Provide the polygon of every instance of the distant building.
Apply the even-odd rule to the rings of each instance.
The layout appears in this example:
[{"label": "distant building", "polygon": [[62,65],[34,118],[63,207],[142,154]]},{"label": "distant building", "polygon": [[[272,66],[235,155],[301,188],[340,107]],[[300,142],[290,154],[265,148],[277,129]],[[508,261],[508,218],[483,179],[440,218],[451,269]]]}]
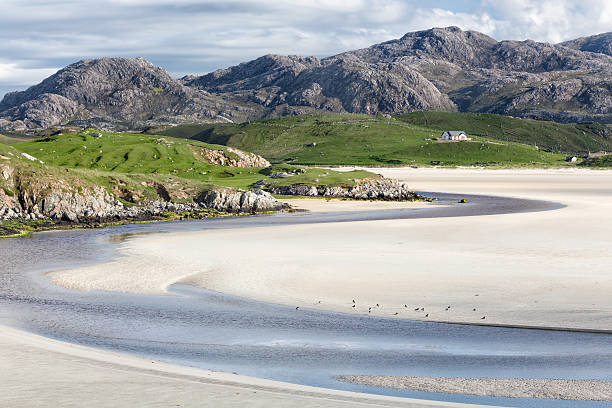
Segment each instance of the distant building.
[{"label": "distant building", "polygon": [[472,138],[468,138],[465,132],[461,131],[445,131],[439,139],[439,140],[446,141],[468,141]]},{"label": "distant building", "polygon": [[607,155],[612,154],[612,153],[605,151],[599,151],[597,152],[589,152],[587,156],[587,159],[596,158],[594,157],[599,157]]},{"label": "distant building", "polygon": [[578,160],[577,156],[567,156],[566,159],[567,162],[577,162]]}]

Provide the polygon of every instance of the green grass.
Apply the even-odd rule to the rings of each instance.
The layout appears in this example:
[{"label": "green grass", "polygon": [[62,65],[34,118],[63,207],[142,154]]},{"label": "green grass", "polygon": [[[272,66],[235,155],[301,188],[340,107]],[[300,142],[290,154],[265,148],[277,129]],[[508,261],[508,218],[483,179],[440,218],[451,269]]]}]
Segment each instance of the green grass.
[{"label": "green grass", "polygon": [[589,159],[584,160],[580,165],[583,166],[588,167],[592,167],[611,168],[612,166],[612,154],[608,155],[607,155]]},{"label": "green grass", "polygon": [[23,135],[8,135],[0,134],[0,144],[2,144],[9,145],[26,141],[34,139],[32,137]]},{"label": "green grass", "polygon": [[[111,188],[118,185],[127,190],[134,189],[146,197],[155,195],[153,184],[160,183],[164,185],[181,185],[190,191],[207,186],[221,186],[248,189],[256,182],[265,178],[272,172],[297,170],[297,167],[275,166],[268,168],[242,168],[210,164],[197,153],[200,149],[227,150],[225,146],[214,145],[194,140],[181,139],[151,135],[88,131],[74,134],[60,134],[12,146],[35,157],[54,167],[73,169],[80,172],[81,177]],[[274,179],[275,184],[282,185],[297,183],[311,184],[318,177],[321,185],[350,185],[353,178],[374,176],[367,172],[348,174],[319,169],[309,169],[304,173],[296,173],[295,176],[283,179]],[[228,157],[236,154],[226,151]]]},{"label": "green grass", "polygon": [[556,122],[522,119],[499,115],[479,113],[421,112],[414,112],[408,114],[400,115],[395,118],[410,124],[434,129],[439,132],[445,130],[462,130],[472,135],[481,136],[498,140],[518,142],[531,145],[536,145],[541,149],[551,151],[571,153],[582,153],[612,148],[612,128],[602,124],[564,124]]},{"label": "green grass", "polygon": [[506,141],[497,142],[485,137],[474,136],[474,142],[442,143],[433,140],[442,133],[438,130],[398,120],[378,119],[365,115],[329,115],[309,117],[290,117],[261,120],[239,124],[183,125],[165,130],[160,134],[226,145],[257,153],[274,162],[300,165],[360,165],[381,166],[404,165],[444,165],[448,166],[469,165],[535,166],[552,166],[565,165],[563,154],[552,154],[530,145]]}]

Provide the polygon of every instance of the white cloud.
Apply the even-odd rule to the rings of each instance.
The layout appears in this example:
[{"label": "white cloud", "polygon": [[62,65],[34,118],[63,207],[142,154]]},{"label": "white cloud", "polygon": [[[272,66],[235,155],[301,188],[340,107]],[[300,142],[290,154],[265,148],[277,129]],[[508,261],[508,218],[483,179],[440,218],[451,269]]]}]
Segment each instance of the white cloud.
[{"label": "white cloud", "polygon": [[497,39],[530,39],[555,42],[612,30],[612,0],[465,0],[460,2],[449,0],[431,2],[422,0],[125,0],[1,0],[2,6],[0,17],[0,85],[37,82],[56,68],[84,58],[107,56],[143,56],[173,72],[202,73],[270,53],[325,56],[400,37],[406,32],[450,25],[483,32]]},{"label": "white cloud", "polygon": [[484,0],[484,4],[496,18],[498,24],[495,35],[504,39],[517,39],[522,40],[527,38],[555,43],[572,39],[582,36],[591,35],[612,30],[612,1],[606,0]]},{"label": "white cloud", "polygon": [[30,85],[39,81],[55,73],[59,69],[55,68],[35,68],[31,69],[18,67],[20,66],[15,63],[0,63],[0,85],[7,84],[22,86],[25,85]]}]

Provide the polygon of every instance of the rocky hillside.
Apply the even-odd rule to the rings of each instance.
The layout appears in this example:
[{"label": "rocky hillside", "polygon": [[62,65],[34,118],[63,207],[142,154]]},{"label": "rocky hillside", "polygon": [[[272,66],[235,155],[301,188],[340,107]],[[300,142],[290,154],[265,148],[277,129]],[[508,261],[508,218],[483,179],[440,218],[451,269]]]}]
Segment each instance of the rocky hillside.
[{"label": "rocky hillside", "polygon": [[243,101],[255,102],[282,111],[310,108],[335,112],[374,113],[394,113],[424,110],[483,112],[538,118],[550,118],[565,121],[597,120],[612,121],[612,57],[558,45],[528,41],[497,41],[481,33],[449,27],[409,33],[399,39],[323,59],[296,57],[267,56],[203,76],[182,78],[186,85],[218,94],[229,94]]},{"label": "rocky hillside", "polygon": [[118,129],[135,128],[176,123],[205,122],[239,122],[256,118],[328,112],[345,113],[403,113],[419,110],[485,112],[532,118],[552,119],[567,122],[598,121],[612,123],[612,64],[610,33],[580,39],[556,45],[531,41],[498,41],[481,33],[448,27],[409,33],[398,39],[325,58],[270,55],[201,76],[190,75],[178,80],[143,59],[107,58],[81,61],[67,67],[26,91],[7,94],[0,104],[0,130],[30,130],[68,123]]},{"label": "rocky hillside", "polygon": [[19,131],[44,128],[69,122],[78,125],[117,128],[138,128],[144,125],[212,121],[243,121],[251,115],[258,116],[257,109],[253,110],[197,89],[185,87],[161,68],[155,67],[149,62],[141,58],[132,59],[120,58],[104,58],[92,60],[83,60],[64,68],[42,82],[22,92],[13,92],[6,95],[0,103],[0,128]]},{"label": "rocky hillside", "polygon": [[583,37],[573,40],[559,44],[567,47],[583,51],[605,54],[612,56],[612,32],[607,32],[609,33],[605,33],[593,36]]},{"label": "rocky hillside", "polygon": [[43,223],[103,223],[130,220],[166,218],[169,212],[199,213],[213,210],[217,211],[246,213],[285,210],[288,206],[276,200],[269,193],[259,190],[250,191],[210,185],[196,181],[184,180],[176,177],[139,175],[135,176],[117,173],[103,173],[50,166],[33,156],[0,144],[0,236],[7,227],[2,224],[2,220],[39,221]]}]

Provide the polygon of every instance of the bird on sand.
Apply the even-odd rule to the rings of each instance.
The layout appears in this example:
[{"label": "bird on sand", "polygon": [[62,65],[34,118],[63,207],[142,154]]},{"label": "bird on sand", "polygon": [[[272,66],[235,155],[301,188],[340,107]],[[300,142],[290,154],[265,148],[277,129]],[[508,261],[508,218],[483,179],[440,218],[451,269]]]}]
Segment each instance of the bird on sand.
[{"label": "bird on sand", "polygon": [[296,306],[295,310],[299,310],[299,306]]},{"label": "bird on sand", "polygon": [[398,312],[395,312],[394,315],[398,315]]},{"label": "bird on sand", "polygon": [[484,316],[480,319],[483,320],[487,317],[485,316]]},{"label": "bird on sand", "polygon": [[426,314],[425,317],[428,317],[429,315],[430,314]]}]

